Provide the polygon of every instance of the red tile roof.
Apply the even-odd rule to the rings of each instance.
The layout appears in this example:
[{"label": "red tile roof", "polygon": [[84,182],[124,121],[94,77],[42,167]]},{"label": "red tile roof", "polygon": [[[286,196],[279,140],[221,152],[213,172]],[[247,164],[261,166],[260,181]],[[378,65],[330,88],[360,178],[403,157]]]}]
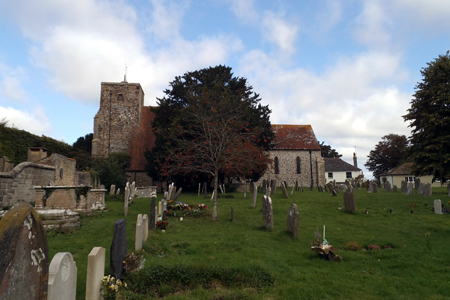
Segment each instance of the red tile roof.
[{"label": "red tile roof", "polygon": [[272,125],[272,129],[275,135],[274,140],[274,150],[322,150],[316,138],[311,125]]},{"label": "red tile roof", "polygon": [[152,123],[155,117],[154,113],[149,106],[143,106],[142,109],[141,119],[139,128],[132,131],[131,136],[131,140],[129,148],[128,153],[131,157],[131,164],[129,170],[132,171],[144,171],[145,166],[147,162],[144,155],[146,149],[151,149],[155,146],[155,142],[156,138],[152,127]]}]

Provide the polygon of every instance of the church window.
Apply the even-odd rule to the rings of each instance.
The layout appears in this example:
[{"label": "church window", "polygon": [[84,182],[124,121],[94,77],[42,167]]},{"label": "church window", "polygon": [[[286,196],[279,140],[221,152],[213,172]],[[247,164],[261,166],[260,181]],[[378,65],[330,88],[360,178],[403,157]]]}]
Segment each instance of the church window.
[{"label": "church window", "polygon": [[118,94],[118,99],[119,101],[123,101],[124,100],[123,95],[124,94]]},{"label": "church window", "polygon": [[275,165],[275,174],[279,174],[279,162],[278,157],[275,157],[274,161]]},{"label": "church window", "polygon": [[296,160],[297,170],[297,174],[301,174],[301,161],[300,157],[297,156]]}]

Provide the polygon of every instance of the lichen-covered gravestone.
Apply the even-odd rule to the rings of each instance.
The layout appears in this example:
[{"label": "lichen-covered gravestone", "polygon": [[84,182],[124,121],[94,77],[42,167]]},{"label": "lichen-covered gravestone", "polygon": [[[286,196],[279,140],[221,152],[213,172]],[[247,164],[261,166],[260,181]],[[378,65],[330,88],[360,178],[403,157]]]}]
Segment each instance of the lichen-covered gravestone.
[{"label": "lichen-covered gravestone", "polygon": [[344,203],[346,211],[351,213],[355,213],[356,211],[355,199],[354,195],[353,190],[352,188],[348,188],[344,193]]},{"label": "lichen-covered gravestone", "polygon": [[123,261],[124,261],[127,251],[126,228],[126,219],[120,219],[115,222],[115,224],[112,243],[110,249],[110,275],[116,278],[116,279],[120,279],[124,271]]},{"label": "lichen-covered gravestone", "polygon": [[299,213],[298,210],[297,205],[294,203],[292,203],[290,207],[288,212],[287,223],[287,231],[292,232],[294,238],[297,238],[298,236]]},{"label": "lichen-covered gravestone", "polygon": [[256,207],[257,191],[257,187],[255,183],[253,186],[252,202],[252,206],[255,207]]},{"label": "lichen-covered gravestone", "polygon": [[48,271],[49,265],[47,241],[44,229],[39,217],[33,207],[27,203],[22,203],[9,210],[0,221],[0,300],[10,300],[25,299],[29,300],[40,299],[47,299]]},{"label": "lichen-covered gravestone", "polygon": [[271,198],[264,195],[263,198],[263,203],[262,207],[263,215],[263,220],[265,228],[272,231],[274,229],[273,214],[272,202]]},{"label": "lichen-covered gravestone", "polygon": [[50,264],[49,268],[48,291],[48,300],[76,300],[76,295],[77,269],[76,264],[71,253],[67,252],[58,252],[53,258]]},{"label": "lichen-covered gravestone", "polygon": [[284,182],[281,182],[281,186],[280,184],[282,191],[282,192],[285,198],[289,198],[289,196],[287,192],[286,187]]}]

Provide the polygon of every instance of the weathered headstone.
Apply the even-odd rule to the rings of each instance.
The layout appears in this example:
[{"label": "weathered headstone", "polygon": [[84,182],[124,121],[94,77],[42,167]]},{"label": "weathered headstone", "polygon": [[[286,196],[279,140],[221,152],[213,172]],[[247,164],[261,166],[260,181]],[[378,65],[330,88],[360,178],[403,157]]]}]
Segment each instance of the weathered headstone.
[{"label": "weathered headstone", "polygon": [[276,192],[277,183],[275,179],[272,179],[271,182],[271,195],[274,195]]},{"label": "weathered headstone", "polygon": [[387,192],[391,192],[391,184],[388,180],[385,184],[385,191]]},{"label": "weathered headstone", "polygon": [[116,186],[113,184],[110,186],[110,195],[115,195]]},{"label": "weathered headstone", "polygon": [[329,192],[328,185],[325,185],[324,188],[325,188],[325,192],[329,193],[327,192]]},{"label": "weathered headstone", "polygon": [[143,241],[146,241],[148,238],[148,214],[144,214],[142,220],[143,236]]},{"label": "weathered headstone", "polygon": [[125,188],[124,199],[125,202],[128,203],[129,203],[130,195],[130,191],[129,184],[127,181],[127,184]]},{"label": "weathered headstone", "polygon": [[159,201],[158,204],[158,215],[162,215],[162,201]]},{"label": "weathered headstone", "polygon": [[377,185],[377,183],[373,183],[373,185],[372,192],[375,193],[379,193],[378,183]]},{"label": "weathered headstone", "polygon": [[177,198],[181,195],[182,189],[182,187],[180,187],[174,196],[174,200],[173,198],[174,201],[178,199]]},{"label": "weathered headstone", "polygon": [[270,196],[271,192],[271,188],[269,185],[266,190],[265,196],[266,195],[268,198]]},{"label": "weathered headstone", "polygon": [[424,196],[428,196],[428,197],[432,195],[432,192],[431,185],[432,184],[428,183],[424,185]]},{"label": "weathered headstone", "polygon": [[337,196],[338,192],[337,193],[337,188],[333,187],[331,187],[332,196]]},{"label": "weathered headstone", "polygon": [[424,193],[424,185],[423,183],[419,183],[417,190],[417,192],[419,195],[423,195]]},{"label": "weathered headstone", "polygon": [[353,190],[352,188],[348,188],[344,193],[344,204],[346,211],[350,212],[351,213],[355,213],[356,211],[355,199],[354,195]]},{"label": "weathered headstone", "polygon": [[[127,192],[125,192],[124,205],[124,216],[127,216],[128,214],[128,204],[129,204],[127,200]],[[125,191],[127,191],[126,189]]]},{"label": "weathered headstone", "polygon": [[294,190],[297,191],[298,191],[299,185],[298,181],[296,178],[294,185]]},{"label": "weathered headstone", "polygon": [[76,264],[71,253],[67,252],[58,252],[53,258],[51,262],[49,267],[48,288],[48,296],[47,300],[62,300],[60,299],[69,300],[76,300],[76,294],[77,270]]},{"label": "weathered headstone", "polygon": [[115,222],[113,238],[112,243],[110,249],[110,275],[117,279],[121,278],[124,271],[124,267],[123,262],[127,253],[127,249],[126,226],[126,219],[120,219]]},{"label": "weathered headstone", "polygon": [[410,181],[407,185],[406,195],[409,195],[413,193],[414,184],[411,182]]},{"label": "weathered headstone", "polygon": [[421,182],[420,178],[415,178],[414,182],[415,186],[415,189],[418,190],[421,183]]},{"label": "weathered headstone", "polygon": [[289,196],[286,189],[285,184],[284,182],[281,182],[281,186],[280,184],[282,192],[285,198],[289,198]]},{"label": "weathered headstone", "polygon": [[393,192],[397,192],[398,190],[398,189],[397,185],[394,185],[393,188]]},{"label": "weathered headstone", "polygon": [[339,187],[339,189],[342,189],[344,193],[349,189],[347,185],[343,184],[342,183]]},{"label": "weathered headstone", "polygon": [[161,202],[162,202],[162,211],[163,213],[167,211],[167,202],[164,198]]},{"label": "weathered headstone", "polygon": [[263,197],[263,203],[262,207],[263,215],[263,220],[265,228],[269,230],[273,230],[274,229],[273,214],[272,201],[270,197],[264,196]]},{"label": "weathered headstone", "polygon": [[435,199],[434,202],[434,212],[437,214],[442,214],[442,204],[440,199]]},{"label": "weathered headstone", "polygon": [[104,276],[105,262],[105,248],[101,247],[94,247],[91,251],[88,256],[88,261],[86,283],[86,295],[85,300],[98,300],[102,298],[100,293],[102,280]]},{"label": "weathered headstone", "polygon": [[299,215],[298,209],[296,204],[294,203],[292,203],[288,211],[287,224],[287,231],[292,232],[294,238],[297,238],[298,236]]},{"label": "weathered headstone", "polygon": [[293,196],[294,190],[294,188],[296,187],[292,186],[290,194],[290,196]]},{"label": "weathered headstone", "polygon": [[263,194],[266,193],[267,185],[267,181],[265,178],[262,182],[262,186],[261,191]]},{"label": "weathered headstone", "polygon": [[143,229],[142,214],[138,214],[137,219],[136,227],[135,240],[135,251],[139,251],[142,249],[143,239]]},{"label": "weathered headstone", "polygon": [[10,209],[3,217],[0,221],[0,299],[5,300],[28,299],[32,300],[47,299],[47,293],[49,262],[47,240],[43,226],[36,212],[30,204],[26,203],[22,203]]},{"label": "weathered headstone", "polygon": [[402,179],[401,186],[401,193],[406,194],[407,192],[407,182],[403,180]]},{"label": "weathered headstone", "polygon": [[116,195],[119,195],[120,193],[120,188],[118,188],[116,192]]},{"label": "weathered headstone", "polygon": [[154,230],[155,229],[156,219],[157,218],[155,212],[155,197],[152,197],[150,211],[150,230]]},{"label": "weathered headstone", "polygon": [[253,186],[252,202],[252,206],[255,207],[256,207],[257,191],[257,187],[255,183]]},{"label": "weathered headstone", "polygon": [[201,183],[199,183],[198,192],[198,196],[200,196],[201,187]]}]

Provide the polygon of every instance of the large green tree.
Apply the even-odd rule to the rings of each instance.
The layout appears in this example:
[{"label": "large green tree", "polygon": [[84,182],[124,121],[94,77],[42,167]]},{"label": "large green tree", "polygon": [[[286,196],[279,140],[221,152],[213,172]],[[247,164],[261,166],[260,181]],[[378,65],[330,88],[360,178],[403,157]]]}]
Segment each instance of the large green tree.
[{"label": "large green tree", "polygon": [[450,58],[448,50],[445,55],[441,55],[432,62],[427,63],[427,67],[421,69],[421,73],[423,77],[421,82],[417,84],[415,93],[411,102],[411,106],[403,117],[405,121],[409,121],[412,132],[410,138],[411,145],[410,152],[411,157],[414,162],[413,172],[416,176],[427,175],[433,175],[433,181],[440,180],[443,182],[450,178]]},{"label": "large green tree", "polygon": [[214,201],[212,219],[217,220],[217,191],[219,175],[258,177],[264,172],[269,161],[267,152],[272,146],[273,135],[269,118],[270,110],[267,106],[261,105],[259,95],[255,93],[244,78],[234,77],[230,67],[217,66],[186,73],[170,83],[171,88],[164,91],[166,96],[158,100],[159,107],[155,111],[154,129],[156,134],[156,147],[146,153],[148,164],[147,168],[150,175],[160,178],[168,178],[173,179],[180,176],[200,176],[204,174],[214,180]]},{"label": "large green tree", "polygon": [[323,140],[320,144],[321,150],[321,156],[327,158],[339,158],[343,156],[340,154],[333,148],[329,145],[325,144]]},{"label": "large green tree", "polygon": [[405,135],[389,134],[382,137],[382,141],[381,141],[376,145],[374,150],[371,150],[368,156],[368,160],[365,165],[368,169],[368,170],[373,172],[374,177],[379,178],[380,174],[387,172],[392,169],[398,166],[401,162],[406,160],[406,151],[409,144],[407,139]]}]

